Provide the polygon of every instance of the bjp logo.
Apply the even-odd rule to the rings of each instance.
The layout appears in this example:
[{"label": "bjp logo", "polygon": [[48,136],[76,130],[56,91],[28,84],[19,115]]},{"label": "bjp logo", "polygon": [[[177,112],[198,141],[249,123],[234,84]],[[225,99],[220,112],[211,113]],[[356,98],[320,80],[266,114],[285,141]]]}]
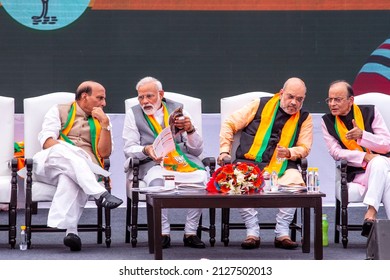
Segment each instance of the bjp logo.
[{"label": "bjp logo", "polygon": [[19,1],[11,0],[0,0],[1,3],[7,13],[18,22],[27,27],[40,30],[53,30],[62,28],[70,24],[79,18],[84,12],[88,6],[90,0],[17,0]]}]

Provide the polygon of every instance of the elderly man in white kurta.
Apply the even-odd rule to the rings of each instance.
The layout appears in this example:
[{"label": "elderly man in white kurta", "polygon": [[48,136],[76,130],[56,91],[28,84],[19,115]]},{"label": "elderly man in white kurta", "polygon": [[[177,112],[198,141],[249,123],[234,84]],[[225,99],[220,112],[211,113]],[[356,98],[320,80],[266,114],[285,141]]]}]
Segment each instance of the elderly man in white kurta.
[{"label": "elderly man in white kurta", "polygon": [[[124,144],[124,153],[127,158],[138,158],[141,162],[139,177],[143,179],[148,186],[160,186],[164,184],[163,179],[163,175],[174,175],[176,183],[196,183],[205,184],[207,180],[207,174],[199,157],[203,150],[203,141],[193,125],[190,117],[184,110],[182,116],[175,117],[173,124],[177,133],[173,134],[176,145],[176,149],[163,158],[156,156],[152,144],[157,136],[164,128],[169,126],[169,115],[183,105],[173,101],[163,98],[164,92],[160,81],[151,77],[146,77],[139,81],[136,87],[138,94],[139,105],[134,106],[126,112],[123,134]],[[185,234],[183,240],[185,246],[196,248],[205,248],[205,244],[195,235],[201,214],[201,209],[189,209],[187,216],[185,227]],[[168,221],[168,216],[167,209],[163,209],[162,214],[162,247],[167,249],[170,245],[170,225]],[[124,166],[128,166],[128,162]]]},{"label": "elderly man in white kurta", "polygon": [[98,83],[91,81],[86,81],[79,85],[76,94],[76,100],[69,104],[60,104],[52,107],[46,114],[38,137],[43,149],[33,157],[34,165],[33,175],[35,180],[57,186],[48,217],[48,226],[67,230],[63,243],[73,251],[81,251],[81,242],[77,230],[77,225],[89,196],[94,196],[97,204],[111,209],[119,206],[123,201],[109,193],[97,180],[98,175],[107,175],[106,171],[101,167],[104,158],[108,158],[112,150],[112,144],[111,125],[108,116],[104,113],[103,108],[106,104],[104,87]]},{"label": "elderly man in white kurta", "polygon": [[354,102],[354,95],[352,87],[346,81],[340,80],[331,83],[326,101],[331,112],[322,116],[322,129],[325,141],[330,155],[336,160],[344,159],[348,161],[347,174],[347,181],[356,183],[360,185],[360,194],[364,196],[363,203],[367,205],[367,210],[364,217],[363,224],[362,235],[368,237],[377,215],[380,203],[383,202],[386,210],[386,216],[390,219],[390,133],[382,117],[377,108],[373,105],[356,105]]}]

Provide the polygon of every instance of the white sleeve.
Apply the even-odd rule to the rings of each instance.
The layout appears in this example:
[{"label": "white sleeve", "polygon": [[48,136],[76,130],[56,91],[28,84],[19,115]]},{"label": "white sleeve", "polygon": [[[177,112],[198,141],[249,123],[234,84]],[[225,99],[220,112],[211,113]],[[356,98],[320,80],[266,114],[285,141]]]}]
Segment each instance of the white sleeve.
[{"label": "white sleeve", "polygon": [[136,125],[134,113],[133,113],[132,109],[129,109],[126,113],[124,123],[123,133],[122,136],[124,144],[124,153],[126,158],[133,157],[137,158],[142,160],[146,158],[146,155],[143,154],[142,151],[144,147],[140,145],[140,134]]},{"label": "white sleeve", "polygon": [[59,115],[59,111],[57,105],[51,107],[45,116],[42,125],[42,129],[38,135],[38,140],[40,143],[42,149],[44,144],[48,138],[52,138],[56,140],[58,139],[60,130],[61,130],[61,123]]}]

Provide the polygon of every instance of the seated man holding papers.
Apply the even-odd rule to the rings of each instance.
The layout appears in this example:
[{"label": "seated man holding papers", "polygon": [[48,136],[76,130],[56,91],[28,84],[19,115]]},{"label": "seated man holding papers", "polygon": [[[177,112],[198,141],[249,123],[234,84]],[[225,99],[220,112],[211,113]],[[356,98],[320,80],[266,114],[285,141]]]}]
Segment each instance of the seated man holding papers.
[{"label": "seated man holding papers", "polygon": [[[164,92],[160,81],[152,77],[145,77],[137,83],[136,88],[138,95],[139,105],[134,106],[126,112],[123,134],[124,144],[124,151],[126,158],[138,158],[141,162],[139,177],[145,181],[148,187],[164,185],[163,175],[174,175],[176,183],[194,183],[205,184],[207,180],[207,174],[199,157],[203,150],[203,141],[191,121],[191,117],[182,109],[182,104],[164,98]],[[205,244],[196,236],[196,232],[201,214],[201,209],[189,209],[187,214],[184,238],[184,245],[194,248],[205,248]],[[162,210],[162,245],[164,249],[170,247],[170,225],[168,221],[167,209]],[[172,133],[168,133],[164,128],[169,128]]]}]

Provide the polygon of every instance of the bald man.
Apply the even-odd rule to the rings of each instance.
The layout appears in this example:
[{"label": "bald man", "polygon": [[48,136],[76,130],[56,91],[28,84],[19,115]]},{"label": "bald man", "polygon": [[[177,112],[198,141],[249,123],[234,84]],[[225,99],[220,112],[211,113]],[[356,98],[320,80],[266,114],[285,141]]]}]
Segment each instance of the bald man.
[{"label": "bald man", "polygon": [[[297,168],[296,159],[305,158],[309,153],[312,145],[313,129],[312,116],[307,112],[301,109],[306,95],[306,85],[301,79],[294,77],[287,80],[281,90],[272,97],[264,97],[253,101],[229,116],[221,126],[220,139],[220,155],[217,162],[221,165],[226,160],[231,160],[230,156],[234,134],[238,131],[242,130],[239,147],[236,152],[236,162],[251,162],[257,164],[261,169],[269,172],[276,171],[279,177],[278,182],[283,185],[305,185],[302,177]],[[280,208],[276,218],[276,224],[274,245],[278,248],[291,249],[298,247],[297,243],[292,241],[289,235],[289,227],[295,212],[295,208]],[[240,246],[244,249],[254,249],[260,247],[260,232],[257,211],[252,208],[240,209],[240,214],[244,221],[247,229],[247,237]],[[287,159],[280,163],[280,158]]]},{"label": "bald man", "polygon": [[[37,181],[57,186],[49,212],[47,225],[54,228],[66,229],[66,235],[64,239],[64,245],[69,247],[71,251],[81,251],[81,240],[78,235],[77,226],[82,213],[89,196],[94,197],[97,204],[111,209],[119,206],[123,201],[109,193],[98,181],[99,176],[108,175],[102,167],[103,159],[110,156],[112,149],[112,139],[110,119],[103,110],[106,104],[106,96],[105,89],[101,84],[91,81],[86,81],[77,86],[75,102],[67,104],[59,104],[52,107],[46,114],[38,138],[42,148],[34,157],[34,175]],[[91,139],[97,139],[96,144],[92,143]]]}]

